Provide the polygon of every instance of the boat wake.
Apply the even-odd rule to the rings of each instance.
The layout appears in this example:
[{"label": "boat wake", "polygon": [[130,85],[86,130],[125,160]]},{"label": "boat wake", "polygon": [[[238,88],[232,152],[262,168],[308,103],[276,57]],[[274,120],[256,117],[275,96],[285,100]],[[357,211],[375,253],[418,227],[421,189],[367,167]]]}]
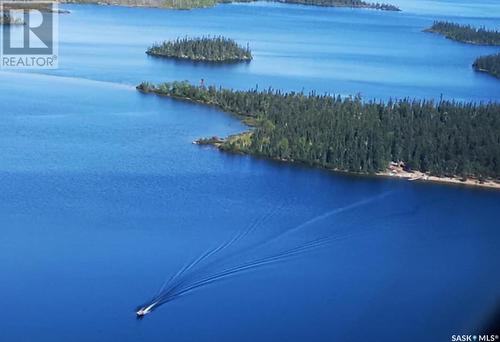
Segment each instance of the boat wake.
[{"label": "boat wake", "polygon": [[[352,211],[384,198],[392,192],[386,192],[379,195],[338,208],[329,211],[314,217],[294,227],[278,232],[264,241],[247,245],[226,255],[221,255],[221,253],[231,248],[272,218],[283,209],[283,206],[278,207],[255,221],[242,231],[229,240],[214,248],[207,251],[183,267],[171,277],[164,282],[154,297],[136,311],[137,317],[141,318],[160,306],[216,282],[221,281],[241,273],[288,260],[340,240],[352,237],[355,233],[351,232],[343,233],[337,231],[303,242],[299,243],[292,247],[282,249],[266,256],[250,258],[245,261],[238,261],[241,256],[276,242],[288,235],[302,230],[307,227],[313,226],[328,218]],[[236,263],[231,266],[231,262]]]}]

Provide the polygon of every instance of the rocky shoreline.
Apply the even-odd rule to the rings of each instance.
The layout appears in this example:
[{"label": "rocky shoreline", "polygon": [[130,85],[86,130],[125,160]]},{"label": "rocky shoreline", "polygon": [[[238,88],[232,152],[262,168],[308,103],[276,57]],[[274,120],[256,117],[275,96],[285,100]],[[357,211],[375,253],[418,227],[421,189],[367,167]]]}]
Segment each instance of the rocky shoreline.
[{"label": "rocky shoreline", "polygon": [[[385,171],[381,171],[374,174],[355,173],[343,170],[323,168],[327,170],[346,174],[371,176],[394,178],[410,181],[460,185],[494,189],[500,189],[500,181],[496,181],[491,179],[486,179],[482,180],[475,178],[464,178],[456,176],[440,177],[435,176],[419,171],[409,170],[405,170],[404,163],[391,162]],[[241,136],[247,136],[252,135],[250,131],[230,136],[226,138],[222,138],[215,136],[208,138],[201,138],[193,141],[193,144],[204,146],[212,146],[223,152],[228,152],[224,147],[224,143],[232,139],[237,139]],[[258,156],[260,157],[272,160],[288,163],[298,163],[297,161],[284,159],[275,159],[262,156]],[[313,165],[311,166],[322,168],[324,167]],[[239,153],[245,154],[243,151]]]}]

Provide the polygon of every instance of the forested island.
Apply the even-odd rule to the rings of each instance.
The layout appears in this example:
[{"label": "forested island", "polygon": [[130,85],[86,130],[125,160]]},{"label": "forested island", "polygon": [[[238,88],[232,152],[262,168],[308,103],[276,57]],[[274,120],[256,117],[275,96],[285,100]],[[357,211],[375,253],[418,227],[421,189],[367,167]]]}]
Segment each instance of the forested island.
[{"label": "forested island", "polygon": [[496,54],[478,57],[473,64],[473,66],[476,71],[483,72],[490,74],[500,79],[500,53]]},{"label": "forested island", "polygon": [[449,39],[469,44],[484,45],[500,45],[500,32],[495,30],[488,30],[485,28],[475,28],[469,25],[461,25],[456,23],[441,21],[436,21],[432,26],[424,31],[426,32],[437,33],[442,35]]},{"label": "forested island", "polygon": [[[64,0],[64,2],[71,3],[93,3],[111,5],[138,6],[145,7],[154,7],[175,9],[184,10],[199,8],[213,7],[219,3],[253,2],[258,0]],[[299,4],[315,6],[332,7],[339,7],[362,8],[392,11],[401,11],[398,7],[394,5],[382,3],[373,3],[360,0],[269,0],[267,1],[294,4]]]},{"label": "forested island", "polygon": [[172,41],[166,41],[162,43],[156,43],[145,52],[149,55],[168,58],[181,59],[196,61],[213,62],[226,62],[249,61],[252,59],[252,54],[248,45],[245,47],[238,45],[234,40],[220,36],[214,37],[179,38]]},{"label": "forested island", "polygon": [[304,163],[334,170],[369,174],[380,173],[385,174],[391,164],[403,168],[405,172],[423,177],[447,177],[457,182],[473,177],[479,184],[487,180],[495,186],[500,184],[500,105],[496,103],[480,104],[455,102],[442,100],[438,102],[422,100],[392,100],[386,103],[378,102],[364,102],[358,97],[343,97],[310,93],[284,93],[271,89],[263,91],[254,90],[237,91],[213,87],[195,86],[185,81],[155,85],[148,83],[141,83],[136,89],[146,93],[153,93],[215,106],[243,118],[253,126],[252,130],[223,139],[213,138],[200,140],[199,143],[210,143],[225,151],[244,153],[285,161]]}]

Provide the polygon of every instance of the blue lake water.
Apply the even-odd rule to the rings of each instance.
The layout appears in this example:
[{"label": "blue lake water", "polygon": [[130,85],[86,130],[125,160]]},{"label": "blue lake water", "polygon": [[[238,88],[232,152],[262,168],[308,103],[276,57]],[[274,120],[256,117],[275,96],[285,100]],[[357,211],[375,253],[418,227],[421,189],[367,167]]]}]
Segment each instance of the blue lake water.
[{"label": "blue lake water", "polygon": [[[242,89],[258,86],[348,94],[361,93],[365,98],[416,97],[485,101],[500,101],[500,81],[472,71],[470,65],[478,55],[496,52],[498,48],[464,45],[421,31],[437,18],[494,27],[500,20],[500,4],[496,1],[401,1],[402,13],[292,6],[263,3],[222,5],[211,9],[187,11],[67,5],[72,14],[60,16],[60,69],[35,73],[0,72],[0,288],[1,292],[0,341],[362,341],[449,341],[452,334],[480,333],[500,304],[500,233],[498,229],[499,191],[342,175],[242,156],[229,155],[190,144],[196,137],[231,134],[245,129],[237,120],[215,109],[137,93],[133,87],[142,80],[157,81],[187,79]],[[134,309],[154,295],[165,279],[202,253],[225,242],[260,219],[254,231],[221,256],[235,255],[229,262],[234,265],[272,255],[322,237],[331,237],[331,243],[209,285],[164,305],[140,322],[135,319]],[[147,57],[143,52],[151,43],[180,35],[223,34],[251,45],[256,59],[250,63],[220,66],[174,62]],[[212,271],[224,266],[215,262]]]}]

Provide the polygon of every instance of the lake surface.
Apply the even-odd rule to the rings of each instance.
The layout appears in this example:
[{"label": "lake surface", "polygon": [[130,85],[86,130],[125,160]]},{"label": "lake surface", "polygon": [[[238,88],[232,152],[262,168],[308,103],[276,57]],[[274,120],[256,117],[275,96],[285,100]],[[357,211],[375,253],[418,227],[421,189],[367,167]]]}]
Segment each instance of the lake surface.
[{"label": "lake surface", "polygon": [[[215,109],[137,93],[133,87],[139,82],[185,79],[243,89],[253,87],[355,94],[378,99],[403,96],[483,101],[500,101],[500,82],[487,75],[474,73],[470,66],[477,55],[498,52],[498,48],[462,45],[421,31],[437,18],[493,27],[500,21],[500,4],[496,1],[403,1],[402,13],[290,6],[265,3],[221,5],[211,9],[188,11],[66,5],[72,13],[60,17],[60,69],[35,73],[0,72],[0,268],[1,282],[0,341],[262,341],[449,341],[452,334],[490,333],[483,330],[500,304],[500,232],[498,228],[500,192],[368,177],[346,176],[242,156],[229,155],[190,144],[196,138],[214,135],[225,136],[245,129],[237,120]],[[286,259],[228,277],[164,305],[139,322],[133,311],[153,296],[166,279],[197,257],[251,227],[255,228],[238,243],[223,251],[208,272],[278,254],[327,236],[329,243]],[[251,45],[256,59],[250,63],[222,66],[173,62],[147,57],[143,52],[152,42],[184,35],[223,34]]]}]

